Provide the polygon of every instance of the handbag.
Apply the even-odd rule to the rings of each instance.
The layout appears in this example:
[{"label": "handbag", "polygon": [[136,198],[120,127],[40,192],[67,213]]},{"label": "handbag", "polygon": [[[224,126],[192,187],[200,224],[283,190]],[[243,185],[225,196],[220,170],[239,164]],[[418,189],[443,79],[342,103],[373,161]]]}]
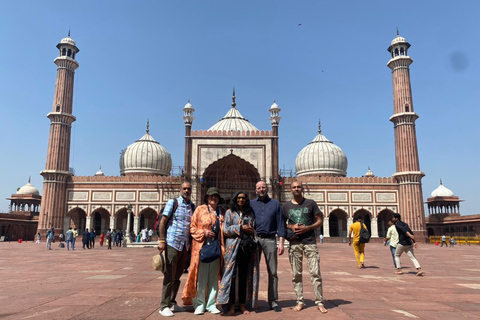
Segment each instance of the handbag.
[{"label": "handbag", "polygon": [[[204,263],[210,263],[220,258],[221,256],[221,252],[220,243],[218,239],[217,240],[218,234],[219,233],[217,233],[214,240],[207,242],[206,240],[200,251],[200,261]],[[217,218],[215,225],[216,229],[219,230],[219,223]]]},{"label": "handbag", "polygon": [[293,230],[287,228],[286,231],[286,238],[289,242],[294,241],[298,241],[302,238],[300,236],[296,234]]}]

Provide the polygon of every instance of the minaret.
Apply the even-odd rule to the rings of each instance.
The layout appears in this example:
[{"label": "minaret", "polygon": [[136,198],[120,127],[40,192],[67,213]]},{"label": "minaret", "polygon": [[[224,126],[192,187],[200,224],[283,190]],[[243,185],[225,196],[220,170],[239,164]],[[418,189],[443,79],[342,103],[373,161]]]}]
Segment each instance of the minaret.
[{"label": "minaret", "polygon": [[184,162],[185,170],[185,180],[190,181],[192,176],[192,146],[191,129],[194,118],[193,114],[195,110],[191,104],[189,99],[187,103],[183,109],[184,113],[183,119],[185,124],[185,164]]},{"label": "minaret", "polygon": [[419,117],[414,111],[411,89],[409,67],[413,60],[408,56],[407,52],[410,45],[405,38],[400,36],[397,29],[397,37],[393,39],[388,49],[391,54],[391,58],[387,65],[392,70],[394,115],[389,119],[394,123],[396,166],[396,173],[393,175],[400,185],[399,194],[400,213],[403,221],[409,224],[413,232],[417,235],[418,239],[427,239],[421,179],[425,174],[420,169],[415,124],[416,119]]},{"label": "minaret", "polygon": [[76,55],[79,51],[69,32],[67,37],[62,39],[57,46],[59,50],[59,56],[53,61],[58,67],[52,111],[47,116],[51,122],[45,170],[41,171],[41,174],[44,178],[43,193],[37,233],[38,232],[45,234],[46,230],[52,226],[56,229],[56,235],[63,232],[63,223],[67,208],[66,202],[66,183],[71,174],[69,170],[70,143],[71,137],[71,125],[76,119],[72,114],[73,102],[74,74],[79,65],[75,58]]},{"label": "minaret", "polygon": [[272,141],[272,153],[271,157],[272,169],[271,176],[273,180],[273,186],[272,190],[274,198],[279,198],[279,194],[276,194],[276,189],[275,187],[276,183],[280,183],[279,178],[279,160],[278,137],[278,128],[281,118],[279,114],[281,110],[275,100],[274,101],[269,110],[271,116],[269,117],[272,127],[272,132],[273,136]]}]

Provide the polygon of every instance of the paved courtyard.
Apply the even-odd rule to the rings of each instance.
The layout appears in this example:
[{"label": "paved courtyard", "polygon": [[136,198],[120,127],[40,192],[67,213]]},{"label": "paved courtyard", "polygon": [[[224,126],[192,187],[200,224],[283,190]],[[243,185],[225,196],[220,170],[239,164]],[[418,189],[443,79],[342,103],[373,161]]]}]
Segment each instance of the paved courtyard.
[{"label": "paved courtyard", "polygon": [[[454,248],[444,248],[424,243],[415,253],[426,275],[417,278],[413,265],[405,255],[402,259],[405,275],[394,275],[392,261],[388,248],[376,243],[370,243],[366,249],[366,269],[357,270],[352,248],[345,244],[319,244],[326,305],[330,313],[323,315],[315,309],[308,271],[304,272],[306,307],[301,313],[291,310],[296,301],[291,282],[291,273],[287,255],[282,255],[279,260],[280,294],[280,306],[284,308],[282,314],[270,311],[266,302],[266,273],[263,260],[258,311],[247,316],[237,314],[236,317],[248,319],[461,319],[480,319],[480,246],[458,246]],[[31,242],[21,243],[0,243],[0,319],[163,319],[158,313],[162,274],[151,269],[151,258],[157,250],[150,248],[115,248],[110,250],[98,246],[94,249],[69,251],[58,248],[58,243],[53,245],[53,250],[47,251],[44,243],[37,245]],[[196,319],[191,308],[184,312],[176,313],[174,319]],[[206,314],[199,319],[211,319],[225,316]]]}]

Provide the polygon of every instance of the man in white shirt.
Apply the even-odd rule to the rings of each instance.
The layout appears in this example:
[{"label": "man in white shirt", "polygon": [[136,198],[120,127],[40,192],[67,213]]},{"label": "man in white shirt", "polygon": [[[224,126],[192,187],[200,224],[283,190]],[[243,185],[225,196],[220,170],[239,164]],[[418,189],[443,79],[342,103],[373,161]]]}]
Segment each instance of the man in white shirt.
[{"label": "man in white shirt", "polygon": [[389,242],[390,249],[392,256],[395,269],[397,268],[395,259],[395,255],[396,247],[399,241],[398,233],[396,229],[392,220],[388,220],[389,227],[386,236],[384,239],[384,245],[386,245],[388,240]]}]

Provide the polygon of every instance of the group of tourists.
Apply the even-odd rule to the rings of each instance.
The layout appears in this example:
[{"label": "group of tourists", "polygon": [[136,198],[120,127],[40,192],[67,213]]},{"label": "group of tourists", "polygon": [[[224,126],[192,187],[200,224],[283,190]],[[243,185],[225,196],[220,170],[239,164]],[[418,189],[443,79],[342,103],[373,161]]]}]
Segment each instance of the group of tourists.
[{"label": "group of tourists", "polygon": [[191,202],[191,183],[185,182],[181,185],[180,196],[167,202],[160,218],[158,249],[165,258],[165,267],[161,300],[159,314],[168,317],[173,316],[175,311],[184,310],[177,305],[176,297],[180,286],[180,278],[190,257],[187,279],[181,295],[184,307],[193,305],[195,315],[200,315],[204,313],[234,315],[237,310],[244,315],[257,308],[260,276],[259,268],[262,252],[267,266],[268,280],[268,303],[271,309],[277,312],[283,311],[278,303],[278,285],[277,264],[278,255],[284,254],[284,242],[287,237],[290,244],[288,250],[293,276],[292,280],[297,299],[297,303],[293,310],[300,311],[304,308],[302,274],[303,256],[305,255],[310,274],[318,310],[322,313],[328,313],[324,306],[319,256],[316,242],[315,229],[321,227],[323,217],[315,201],[303,198],[303,186],[299,181],[291,184],[292,200],[282,206],[277,200],[269,198],[267,184],[263,181],[258,181],[255,191],[257,198],[250,200],[247,191],[239,191],[233,196],[226,212],[218,205],[222,199],[218,188],[212,187],[207,190],[202,204],[197,207]]}]

